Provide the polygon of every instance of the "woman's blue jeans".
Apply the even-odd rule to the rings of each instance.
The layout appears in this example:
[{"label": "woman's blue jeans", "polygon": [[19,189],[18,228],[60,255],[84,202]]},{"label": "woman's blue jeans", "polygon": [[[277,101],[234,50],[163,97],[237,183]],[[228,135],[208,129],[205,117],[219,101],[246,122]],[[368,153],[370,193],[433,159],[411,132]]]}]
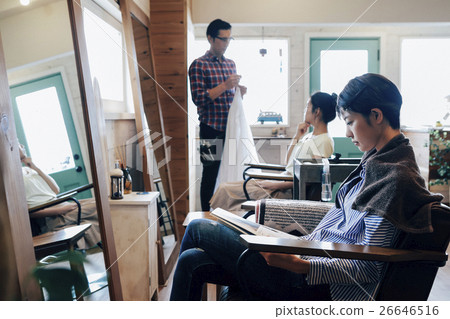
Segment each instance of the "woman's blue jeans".
[{"label": "woman's blue jeans", "polygon": [[[236,264],[239,257],[246,248],[239,240],[239,233],[217,222],[200,218],[191,222],[188,226],[182,241],[178,263],[175,271],[170,300],[200,300],[204,283],[209,282],[230,285],[237,285]],[[298,274],[282,269],[268,266],[261,254],[252,254],[247,260],[242,270],[248,284],[249,289],[257,296],[265,300],[290,300],[292,296],[292,289],[297,289],[306,285],[304,275]]]}]

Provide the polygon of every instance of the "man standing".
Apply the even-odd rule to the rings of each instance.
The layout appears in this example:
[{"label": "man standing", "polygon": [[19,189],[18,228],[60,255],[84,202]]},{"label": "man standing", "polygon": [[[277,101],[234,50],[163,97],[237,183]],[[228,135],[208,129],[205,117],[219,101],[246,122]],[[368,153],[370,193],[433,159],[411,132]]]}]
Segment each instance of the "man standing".
[{"label": "man standing", "polygon": [[211,48],[201,57],[197,59],[191,64],[189,71],[192,99],[198,110],[200,125],[200,154],[203,168],[200,195],[202,210],[209,211],[210,207],[209,202],[212,197],[219,168],[224,142],[229,109],[233,100],[236,86],[239,86],[242,95],[246,94],[246,87],[239,85],[241,76],[237,74],[235,62],[223,56],[231,40],[231,24],[217,18],[209,24],[206,34]]}]

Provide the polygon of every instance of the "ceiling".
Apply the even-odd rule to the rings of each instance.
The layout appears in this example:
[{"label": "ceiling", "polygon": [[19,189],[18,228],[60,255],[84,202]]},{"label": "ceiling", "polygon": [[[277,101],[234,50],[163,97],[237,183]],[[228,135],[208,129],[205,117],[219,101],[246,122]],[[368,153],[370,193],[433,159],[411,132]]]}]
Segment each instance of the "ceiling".
[{"label": "ceiling", "polygon": [[65,1],[63,0],[29,0],[31,1],[29,5],[27,6],[23,6],[20,4],[20,0],[1,0],[0,3],[0,19],[11,15],[18,14],[21,12],[26,11],[30,9],[39,7],[53,2],[60,1]]}]

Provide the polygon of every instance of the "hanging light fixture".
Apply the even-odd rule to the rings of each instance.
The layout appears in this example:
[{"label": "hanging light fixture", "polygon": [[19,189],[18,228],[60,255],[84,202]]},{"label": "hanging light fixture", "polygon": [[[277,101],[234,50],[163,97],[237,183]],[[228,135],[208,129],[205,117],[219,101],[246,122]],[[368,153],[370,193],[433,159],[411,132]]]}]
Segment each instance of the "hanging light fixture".
[{"label": "hanging light fixture", "polygon": [[28,6],[29,5],[31,1],[29,0],[20,0],[20,4],[23,6]]},{"label": "hanging light fixture", "polygon": [[[262,47],[259,51],[259,52],[262,56],[263,58],[266,53],[267,55],[267,49],[263,48]],[[262,27],[262,42],[264,45],[264,27]]]}]

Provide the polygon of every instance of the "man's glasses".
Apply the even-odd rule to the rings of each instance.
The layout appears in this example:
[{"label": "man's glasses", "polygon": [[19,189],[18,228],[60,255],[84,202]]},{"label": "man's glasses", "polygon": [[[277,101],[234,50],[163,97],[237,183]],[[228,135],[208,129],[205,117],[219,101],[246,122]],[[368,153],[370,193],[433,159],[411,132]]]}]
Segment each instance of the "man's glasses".
[{"label": "man's glasses", "polygon": [[215,38],[219,39],[224,42],[231,42],[229,41],[234,40],[234,38],[232,37],[218,37],[218,36]]}]

